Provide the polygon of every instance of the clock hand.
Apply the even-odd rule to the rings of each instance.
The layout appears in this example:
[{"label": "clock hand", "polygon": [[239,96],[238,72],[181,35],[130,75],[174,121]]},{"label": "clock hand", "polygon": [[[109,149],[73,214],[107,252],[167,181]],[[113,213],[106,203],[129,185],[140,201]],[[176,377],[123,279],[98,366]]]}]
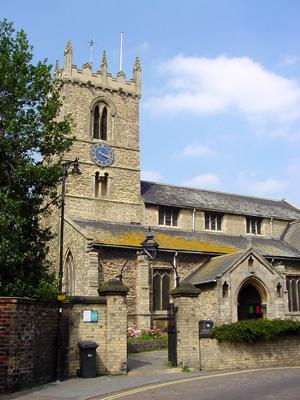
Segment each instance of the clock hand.
[{"label": "clock hand", "polygon": [[101,152],[98,152],[98,154],[102,156],[111,160],[113,159],[113,158],[106,154]]}]

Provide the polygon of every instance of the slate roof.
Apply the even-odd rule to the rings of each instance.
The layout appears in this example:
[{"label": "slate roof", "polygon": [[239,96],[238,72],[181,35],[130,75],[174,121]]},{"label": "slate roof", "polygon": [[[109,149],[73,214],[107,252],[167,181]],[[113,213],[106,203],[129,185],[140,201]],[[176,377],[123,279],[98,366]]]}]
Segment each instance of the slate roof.
[{"label": "slate roof", "polygon": [[216,257],[211,259],[207,261],[197,269],[184,279],[184,282],[188,282],[197,285],[195,284],[214,282],[218,276],[222,276],[228,269],[230,269],[233,264],[238,261],[241,256],[246,252],[244,251],[240,251],[235,253]]},{"label": "slate roof", "polygon": [[[183,282],[193,283],[194,285],[212,282],[216,282],[217,278],[222,276],[228,271],[239,261],[251,255],[261,258],[260,254],[253,248],[248,248],[248,249],[236,252],[236,253],[215,257],[205,262],[201,265],[184,279]],[[267,263],[263,258],[262,262]],[[272,268],[271,264],[269,268]]]},{"label": "slate roof", "polygon": [[289,224],[283,236],[283,239],[292,246],[299,250],[300,250],[300,221],[294,221],[296,222],[289,223]]},{"label": "slate roof", "polygon": [[283,200],[273,200],[227,193],[190,188],[150,182],[141,181],[141,194],[145,203],[173,206],[185,208],[195,208],[205,210],[210,210],[234,214],[248,215],[271,218],[271,217],[286,220],[291,220],[300,219],[300,210]]},{"label": "slate roof", "polygon": [[[212,254],[230,254],[250,246],[257,249],[263,255],[267,257],[277,257],[300,258],[300,252],[293,247],[281,240],[261,237],[256,237],[236,236],[219,233],[215,233],[192,231],[188,231],[176,229],[153,228],[155,239],[159,245],[161,250],[168,250],[190,252],[198,252]],[[145,237],[147,228],[141,225],[130,224],[114,223],[93,220],[73,219],[70,223],[74,225],[88,238],[93,239],[95,243],[102,245],[138,248]]]}]

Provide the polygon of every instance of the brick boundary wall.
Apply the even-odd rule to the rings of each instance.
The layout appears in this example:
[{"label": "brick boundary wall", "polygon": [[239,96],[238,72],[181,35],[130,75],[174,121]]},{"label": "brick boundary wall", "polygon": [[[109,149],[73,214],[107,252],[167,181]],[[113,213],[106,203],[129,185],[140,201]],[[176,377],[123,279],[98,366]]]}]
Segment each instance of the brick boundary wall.
[{"label": "brick boundary wall", "polygon": [[254,344],[240,343],[220,342],[216,339],[204,338],[200,338],[200,370],[235,369],[264,368],[275,367],[300,366],[300,337],[294,336],[289,336],[267,341],[258,341]]},{"label": "brick boundary wall", "polygon": [[[25,387],[49,382],[55,379],[56,365],[56,345],[58,309],[56,301],[42,301],[22,298],[2,297],[0,299],[0,392],[11,392]],[[69,306],[65,303],[62,320],[63,348],[67,349],[68,331],[68,324]],[[64,359],[64,370],[67,371],[66,358],[66,353]]]},{"label": "brick boundary wall", "polygon": [[[58,303],[54,301],[46,301],[23,298],[9,297],[0,297],[0,393],[17,391],[26,387],[51,382],[56,378],[56,365],[58,314]],[[74,297],[62,304],[63,309],[62,318],[62,364],[63,378],[77,375],[79,368],[79,361],[78,340],[94,340],[98,345],[96,356],[96,368],[98,374],[111,374],[115,375],[127,373],[127,318],[126,297],[129,290],[118,280],[114,279],[105,283],[101,289],[103,296]],[[83,314],[85,310],[98,311],[99,319],[96,323],[83,322]]]}]

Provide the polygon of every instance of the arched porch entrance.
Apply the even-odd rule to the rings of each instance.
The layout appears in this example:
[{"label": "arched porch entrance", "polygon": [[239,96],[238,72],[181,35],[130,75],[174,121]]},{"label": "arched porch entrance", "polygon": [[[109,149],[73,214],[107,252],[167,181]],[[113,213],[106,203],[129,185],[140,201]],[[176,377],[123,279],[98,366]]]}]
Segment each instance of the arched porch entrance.
[{"label": "arched porch entrance", "polygon": [[260,282],[251,279],[245,282],[241,287],[239,291],[237,300],[238,308],[238,320],[255,319],[265,317],[266,313],[266,293],[265,289]]}]

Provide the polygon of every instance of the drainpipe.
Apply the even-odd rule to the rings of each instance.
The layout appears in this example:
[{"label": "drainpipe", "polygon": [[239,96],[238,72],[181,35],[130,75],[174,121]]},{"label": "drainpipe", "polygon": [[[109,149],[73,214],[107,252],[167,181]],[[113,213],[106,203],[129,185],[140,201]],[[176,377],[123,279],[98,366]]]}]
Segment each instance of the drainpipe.
[{"label": "drainpipe", "polygon": [[175,268],[175,272],[176,272],[174,275],[174,285],[176,288],[178,283],[177,280],[178,280],[177,277],[177,268],[176,261],[177,261],[176,259],[178,255],[178,254],[177,250],[174,254],[173,261],[173,268]]},{"label": "drainpipe", "polygon": [[270,222],[270,236],[273,237],[273,217],[271,217]]},{"label": "drainpipe", "polygon": [[192,216],[192,230],[195,230],[195,215],[196,209],[193,209]]}]

